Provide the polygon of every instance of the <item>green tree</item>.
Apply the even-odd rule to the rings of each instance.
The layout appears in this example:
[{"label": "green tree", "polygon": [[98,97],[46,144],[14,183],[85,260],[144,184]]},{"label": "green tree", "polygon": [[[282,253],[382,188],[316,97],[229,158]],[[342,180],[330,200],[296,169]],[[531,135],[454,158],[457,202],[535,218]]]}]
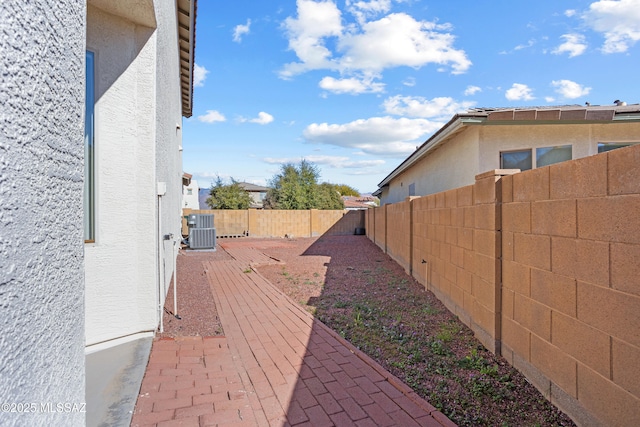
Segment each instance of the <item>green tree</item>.
[{"label": "green tree", "polygon": [[251,195],[240,186],[239,182],[231,178],[231,184],[225,185],[219,175],[210,190],[210,196],[207,198],[206,203],[211,209],[226,209],[241,210],[248,209],[251,204]]},{"label": "green tree", "polygon": [[[339,194],[331,184],[317,184],[320,174],[319,167],[303,159],[298,165],[291,163],[282,165],[280,173],[276,174],[270,182],[270,189],[267,194],[264,205],[266,209],[289,209],[293,210],[308,209],[343,209],[343,204]],[[332,186],[332,191],[327,190]]]},{"label": "green tree", "polygon": [[336,184],[335,187],[341,196],[354,196],[356,197],[360,195],[359,191],[352,187],[348,185],[344,184]]},{"label": "green tree", "polygon": [[337,210],[344,209],[344,203],[341,197],[341,195],[336,185],[331,184],[327,183],[323,183],[318,186],[317,199],[317,209]]}]

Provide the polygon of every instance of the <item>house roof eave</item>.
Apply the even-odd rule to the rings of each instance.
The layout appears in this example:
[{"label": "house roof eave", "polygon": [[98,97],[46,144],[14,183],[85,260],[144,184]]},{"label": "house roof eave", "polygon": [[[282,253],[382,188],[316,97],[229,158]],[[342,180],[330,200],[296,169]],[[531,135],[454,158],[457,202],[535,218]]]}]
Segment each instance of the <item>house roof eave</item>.
[{"label": "house roof eave", "polygon": [[180,64],[180,77],[182,108],[182,115],[187,118],[192,116],[193,100],[193,77],[195,62],[195,40],[197,5],[197,0],[178,0],[177,4],[179,60]]},{"label": "house roof eave", "polygon": [[461,131],[465,126],[484,123],[486,120],[486,116],[482,116],[465,114],[457,114],[446,124],[420,146],[406,159],[378,184],[378,187],[388,186],[393,179],[420,160],[435,148],[443,143],[451,137]]}]

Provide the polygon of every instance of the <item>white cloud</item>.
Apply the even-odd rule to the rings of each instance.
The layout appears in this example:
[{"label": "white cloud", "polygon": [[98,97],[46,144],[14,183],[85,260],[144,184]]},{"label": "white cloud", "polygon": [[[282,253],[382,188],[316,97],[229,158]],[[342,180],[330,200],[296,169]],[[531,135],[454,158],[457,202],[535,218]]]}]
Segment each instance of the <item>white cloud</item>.
[{"label": "white cloud", "polygon": [[346,3],[348,11],[355,16],[359,23],[365,22],[367,18],[371,18],[380,14],[388,12],[391,8],[391,0],[380,0],[358,1],[353,1],[347,0]]},{"label": "white cloud", "polygon": [[266,163],[271,164],[275,164],[298,163],[302,159],[304,159],[318,165],[323,164],[321,165],[335,164],[341,162],[347,161],[348,157],[313,155],[311,156],[291,157],[285,157],[277,158],[269,157],[261,159]]},{"label": "white cloud", "polygon": [[514,83],[511,88],[506,91],[505,96],[508,100],[512,101],[521,100],[531,100],[535,99],[532,94],[532,90],[528,86],[524,84]]},{"label": "white cloud", "polygon": [[408,87],[412,87],[416,85],[416,79],[413,77],[409,77],[403,81],[402,84]]},{"label": "white cloud", "polygon": [[457,113],[464,112],[475,104],[474,102],[465,101],[460,103],[448,97],[437,97],[430,100],[420,97],[402,96],[398,95],[386,99],[383,103],[385,111],[389,114],[412,117],[429,118],[434,118],[445,121]]},{"label": "white cloud", "polygon": [[259,112],[258,116],[257,118],[249,119],[242,117],[238,118],[238,121],[242,122],[257,123],[255,124],[265,125],[270,123],[274,121],[274,117],[270,114],[265,112]]},{"label": "white cloud", "polygon": [[374,72],[379,72],[387,68],[406,66],[418,68],[431,63],[441,65],[450,65],[453,73],[458,74],[465,73],[471,64],[464,51],[453,48],[454,36],[448,32],[451,28],[447,25],[439,25],[433,22],[417,21],[412,17],[403,13],[394,13],[376,21],[368,22],[362,25],[362,32],[345,34],[338,42],[338,50],[345,53],[340,62],[341,68],[345,70],[368,70]]},{"label": "white cloud", "polygon": [[369,93],[376,93],[383,92],[385,87],[384,83],[379,83],[373,82],[371,78],[358,79],[354,77],[342,79],[338,79],[328,76],[322,79],[319,83],[319,86],[323,89],[337,94],[348,93],[352,94]]},{"label": "white cloud", "polygon": [[368,154],[379,155],[397,156],[402,157],[414,151],[416,146],[416,141],[422,143],[428,135],[441,127],[442,123],[422,119],[394,118],[386,116],[358,120],[343,124],[313,123],[304,130],[303,135],[306,141],[310,143],[324,144],[356,149]]},{"label": "white cloud", "polygon": [[195,87],[199,87],[204,86],[204,82],[206,79],[206,77],[209,72],[204,66],[201,66],[196,63],[194,64],[193,77],[194,81],[193,82],[193,86]]},{"label": "white cloud", "polygon": [[332,1],[317,2],[308,0],[297,0],[298,17],[294,19],[290,17],[286,18],[283,25],[289,39],[289,49],[295,52],[301,62],[286,64],[280,74],[282,78],[288,78],[303,72],[314,69],[335,69],[331,62],[332,53],[325,45],[324,37],[340,36],[342,32],[341,12]]},{"label": "white cloud", "polygon": [[477,93],[482,92],[482,90],[480,87],[471,85],[465,89],[464,94],[466,96],[471,96],[476,94]]},{"label": "white cloud", "polygon": [[243,40],[242,39],[243,35],[251,33],[250,32],[251,21],[252,20],[248,19],[246,24],[244,25],[240,24],[235,27],[233,33],[233,41],[239,43]]},{"label": "white cloud", "polygon": [[[303,156],[302,158],[312,163],[318,165],[323,165],[335,168],[342,168],[351,169],[377,167],[385,164],[385,160],[371,160],[351,161],[349,157],[341,156],[313,155],[308,156]],[[269,157],[262,160],[269,164],[276,164],[297,163],[302,159],[300,158],[273,158]]]},{"label": "white cloud", "polygon": [[326,69],[348,74],[353,73],[361,73],[368,75],[379,73],[388,68],[404,66],[419,68],[428,64],[434,64],[449,67],[455,75],[466,72],[471,64],[464,51],[454,48],[455,37],[451,33],[451,26],[446,24],[442,25],[426,21],[418,21],[405,13],[394,13],[374,21],[365,21],[364,17],[388,11],[390,1],[349,2],[347,6],[351,12],[360,11],[362,19],[358,24],[343,26],[341,12],[333,1],[323,1],[297,0],[297,18],[289,17],[284,21],[283,27],[289,40],[289,49],[295,52],[299,62],[286,63],[280,72],[281,78],[288,78],[312,70]]},{"label": "white cloud", "polygon": [[582,16],[586,23],[594,30],[604,35],[605,40],[602,50],[605,53],[624,53],[640,39],[640,0],[601,0],[591,4],[588,11]]},{"label": "white cloud", "polygon": [[384,165],[386,162],[383,160],[362,160],[358,161],[350,161],[343,164],[343,167],[351,169],[363,168],[378,167]]},{"label": "white cloud", "polygon": [[516,51],[526,49],[531,47],[535,45],[536,41],[532,39],[525,44],[521,44],[514,47],[515,52]]},{"label": "white cloud", "polygon": [[221,122],[225,122],[226,120],[225,116],[216,110],[207,110],[206,114],[198,116],[197,119],[202,122],[209,123]]},{"label": "white cloud", "polygon": [[567,17],[572,17],[576,15],[577,13],[578,12],[574,9],[569,9],[565,11],[564,14]]},{"label": "white cloud", "polygon": [[585,87],[575,82],[568,80],[559,80],[555,81],[552,81],[551,85],[556,88],[555,91],[563,97],[569,99],[574,99],[589,94],[591,89],[590,87]]},{"label": "white cloud", "polygon": [[561,36],[565,41],[552,51],[553,54],[557,54],[568,53],[570,58],[578,56],[584,53],[587,47],[584,36],[580,34],[566,34]]}]

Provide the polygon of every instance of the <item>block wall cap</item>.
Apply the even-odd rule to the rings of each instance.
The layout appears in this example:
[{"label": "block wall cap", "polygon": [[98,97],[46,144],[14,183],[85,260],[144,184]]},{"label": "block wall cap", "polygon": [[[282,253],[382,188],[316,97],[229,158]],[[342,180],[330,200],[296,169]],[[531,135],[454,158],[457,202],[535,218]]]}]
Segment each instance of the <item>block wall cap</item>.
[{"label": "block wall cap", "polygon": [[475,178],[476,181],[482,179],[495,176],[504,176],[516,174],[521,172],[521,170],[519,169],[495,169],[476,175]]}]

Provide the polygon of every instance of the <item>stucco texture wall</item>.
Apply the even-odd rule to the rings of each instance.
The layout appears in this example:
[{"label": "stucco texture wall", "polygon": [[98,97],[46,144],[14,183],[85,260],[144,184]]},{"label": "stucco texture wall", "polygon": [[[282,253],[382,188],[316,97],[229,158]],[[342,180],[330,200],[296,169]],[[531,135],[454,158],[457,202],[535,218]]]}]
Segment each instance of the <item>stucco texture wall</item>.
[{"label": "stucco texture wall", "polygon": [[1,413],[0,423],[4,426],[84,425],[85,413],[47,413],[40,410],[40,403],[84,403],[84,320],[83,239],[83,202],[84,67],[85,1],[69,0],[63,2],[3,0],[0,5],[0,109],[0,305],[2,312],[0,331],[0,403],[36,403],[38,413]]},{"label": "stucco texture wall", "polygon": [[410,168],[391,181],[388,189],[384,191],[381,200],[381,204],[398,203],[410,196],[409,189],[410,184],[415,184],[415,196],[427,195],[474,183],[474,176],[481,172],[478,160],[479,154],[478,149],[479,127],[472,126],[465,129],[459,134],[455,136],[456,140],[445,143],[438,147]]},{"label": "stucco texture wall", "polygon": [[401,202],[410,195],[409,188],[411,184],[415,185],[415,196],[422,196],[473,184],[475,175],[487,171],[501,168],[500,152],[533,148],[534,159],[536,148],[561,146],[570,144],[572,148],[572,160],[598,154],[598,143],[640,143],[640,122],[623,122],[593,123],[589,122],[575,123],[536,123],[528,124],[524,122],[492,123],[481,125],[470,125],[434,149],[429,154],[393,179],[388,186],[382,189],[381,204]]},{"label": "stucco texture wall", "polygon": [[[157,28],[155,35],[155,49],[156,61],[149,73],[155,72],[155,84],[151,91],[155,97],[155,120],[153,124],[155,132],[155,169],[157,181],[166,183],[167,191],[161,198],[160,239],[161,252],[164,256],[161,262],[162,277],[164,289],[161,296],[164,301],[173,273],[173,259],[177,254],[176,249],[181,239],[182,191],[182,154],[181,150],[182,132],[182,110],[178,37],[177,12],[176,1],[154,1],[154,5]],[[168,235],[173,235],[169,241],[162,238]]]},{"label": "stucco texture wall", "polygon": [[96,228],[95,243],[85,244],[86,270],[86,344],[90,345],[143,331],[155,330],[157,323],[157,287],[156,228],[155,131],[155,39],[152,29],[142,26],[89,5],[87,11],[87,49],[95,52],[96,76],[95,139],[96,175]]},{"label": "stucco texture wall", "polygon": [[500,168],[500,152],[525,148],[536,148],[572,144],[572,158],[576,159],[598,154],[598,143],[605,142],[623,143],[628,142],[640,142],[640,123],[636,122],[621,123],[617,122],[611,123],[555,124],[542,124],[499,126],[482,126],[480,130],[479,170],[483,171]]}]

